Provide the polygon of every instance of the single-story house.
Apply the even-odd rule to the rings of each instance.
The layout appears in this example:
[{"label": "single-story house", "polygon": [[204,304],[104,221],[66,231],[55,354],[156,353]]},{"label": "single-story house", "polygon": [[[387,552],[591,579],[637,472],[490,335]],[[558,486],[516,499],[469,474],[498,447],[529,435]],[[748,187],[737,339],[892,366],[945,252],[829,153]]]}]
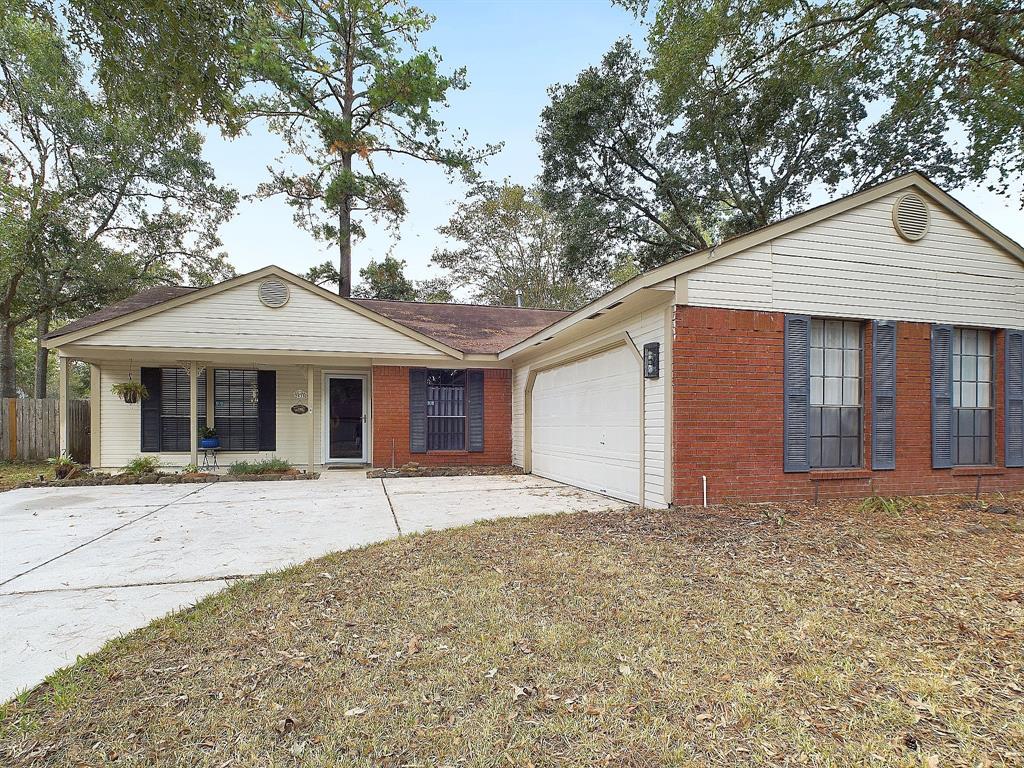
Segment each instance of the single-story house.
[{"label": "single-story house", "polygon": [[[198,462],[198,428],[214,425],[221,439],[220,463],[275,455],[315,469],[340,465],[514,464],[544,476],[650,506],[866,495],[1024,489],[1024,250],[919,173],[895,179],[700,251],[636,277],[575,312],[341,298],[274,265],[206,288],[154,288],[74,322],[47,337],[61,364],[61,398],[66,397],[68,360],[86,361],[92,372],[92,453],[94,466],[116,469],[138,455],[154,455],[169,467]],[[131,379],[147,386],[149,398],[126,404],[110,388]]]}]

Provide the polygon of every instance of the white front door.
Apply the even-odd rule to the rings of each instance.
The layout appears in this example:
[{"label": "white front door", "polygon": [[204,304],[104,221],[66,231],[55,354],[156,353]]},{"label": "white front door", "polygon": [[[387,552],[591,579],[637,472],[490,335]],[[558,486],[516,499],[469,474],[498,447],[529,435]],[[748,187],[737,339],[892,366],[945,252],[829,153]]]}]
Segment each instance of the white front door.
[{"label": "white front door", "polygon": [[327,463],[344,463],[363,464],[368,463],[368,380],[366,376],[350,374],[327,374],[324,383],[324,409],[325,420],[324,431],[325,455]]},{"label": "white front door", "polygon": [[639,501],[640,457],[640,370],[633,353],[625,345],[537,373],[532,394],[531,441],[532,473],[633,502]]}]

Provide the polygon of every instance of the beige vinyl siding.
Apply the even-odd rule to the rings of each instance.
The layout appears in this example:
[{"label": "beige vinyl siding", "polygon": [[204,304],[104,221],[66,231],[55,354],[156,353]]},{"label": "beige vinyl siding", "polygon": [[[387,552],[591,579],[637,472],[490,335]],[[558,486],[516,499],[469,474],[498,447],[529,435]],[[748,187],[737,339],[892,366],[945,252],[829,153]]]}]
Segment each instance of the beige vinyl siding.
[{"label": "beige vinyl siding", "polygon": [[444,357],[443,353],[429,345],[296,285],[290,285],[290,301],[283,307],[274,310],[262,304],[257,296],[259,281],[253,281],[164,311],[80,340],[77,344],[84,346],[125,346],[137,348],[180,348],[230,350],[245,349],[303,351],[362,354],[406,354],[424,357]]},{"label": "beige vinyl siding", "polygon": [[[244,460],[252,461],[273,456],[285,458],[297,465],[305,466],[307,462],[307,435],[311,424],[314,430],[316,463],[320,462],[322,427],[321,389],[322,369],[316,369],[315,389],[306,402],[310,407],[310,413],[299,415],[291,412],[291,406],[295,404],[294,393],[298,390],[307,390],[305,366],[282,366],[276,368],[277,412],[276,451],[270,452],[218,452],[218,461],[224,469],[232,462]],[[189,464],[190,453],[141,453],[141,404],[125,404],[122,399],[112,394],[110,389],[114,384],[128,380],[128,365],[123,363],[99,363],[100,374],[101,422],[101,457],[98,462],[94,456],[93,463],[106,469],[119,469],[137,456],[156,456],[165,467],[178,468]],[[132,370],[132,379],[140,381],[141,368],[138,363]],[[236,365],[213,366],[227,369]]]},{"label": "beige vinyl siding", "polygon": [[1020,262],[930,200],[931,227],[921,241],[908,242],[899,237],[892,224],[892,205],[899,195],[891,195],[835,216],[685,274],[688,303],[693,305],[839,316],[1009,327],[1024,326],[1024,272]]},{"label": "beige vinyl siding", "polygon": [[[542,356],[514,368],[513,376],[512,430],[513,446],[513,463],[523,467],[525,440],[525,398],[527,382],[531,368],[541,368],[553,360],[572,354],[575,349],[584,349],[621,336],[624,331],[628,332],[639,349],[647,342],[656,341],[661,343],[661,376],[657,379],[644,379],[645,417],[644,461],[645,470],[644,485],[646,504],[650,506],[667,506],[665,495],[665,411],[667,379],[665,375],[667,355],[672,351],[665,348],[665,306],[658,306],[637,314],[630,318],[572,343],[554,346]],[[640,365],[634,361],[635,375],[640,378]]]}]

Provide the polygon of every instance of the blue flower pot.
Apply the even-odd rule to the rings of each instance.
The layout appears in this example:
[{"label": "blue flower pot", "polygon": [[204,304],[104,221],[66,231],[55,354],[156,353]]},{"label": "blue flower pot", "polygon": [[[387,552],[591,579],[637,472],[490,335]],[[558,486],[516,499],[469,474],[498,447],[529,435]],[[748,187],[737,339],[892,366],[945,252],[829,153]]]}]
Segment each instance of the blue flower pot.
[{"label": "blue flower pot", "polygon": [[205,449],[210,449],[219,448],[219,437],[205,437],[199,439],[199,447]]}]

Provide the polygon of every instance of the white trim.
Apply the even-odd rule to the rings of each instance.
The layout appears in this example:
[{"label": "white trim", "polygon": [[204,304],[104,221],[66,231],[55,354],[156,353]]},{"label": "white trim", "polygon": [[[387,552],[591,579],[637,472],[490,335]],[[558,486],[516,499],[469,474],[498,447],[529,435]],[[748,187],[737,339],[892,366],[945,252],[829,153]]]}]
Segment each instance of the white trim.
[{"label": "white trim", "polygon": [[[372,421],[370,407],[370,373],[366,371],[323,371],[321,375],[321,405],[322,457],[324,465],[369,465],[372,454]],[[331,458],[330,453],[330,423],[329,384],[331,379],[357,379],[362,381],[363,440],[362,445],[362,456],[358,458]]]}]

